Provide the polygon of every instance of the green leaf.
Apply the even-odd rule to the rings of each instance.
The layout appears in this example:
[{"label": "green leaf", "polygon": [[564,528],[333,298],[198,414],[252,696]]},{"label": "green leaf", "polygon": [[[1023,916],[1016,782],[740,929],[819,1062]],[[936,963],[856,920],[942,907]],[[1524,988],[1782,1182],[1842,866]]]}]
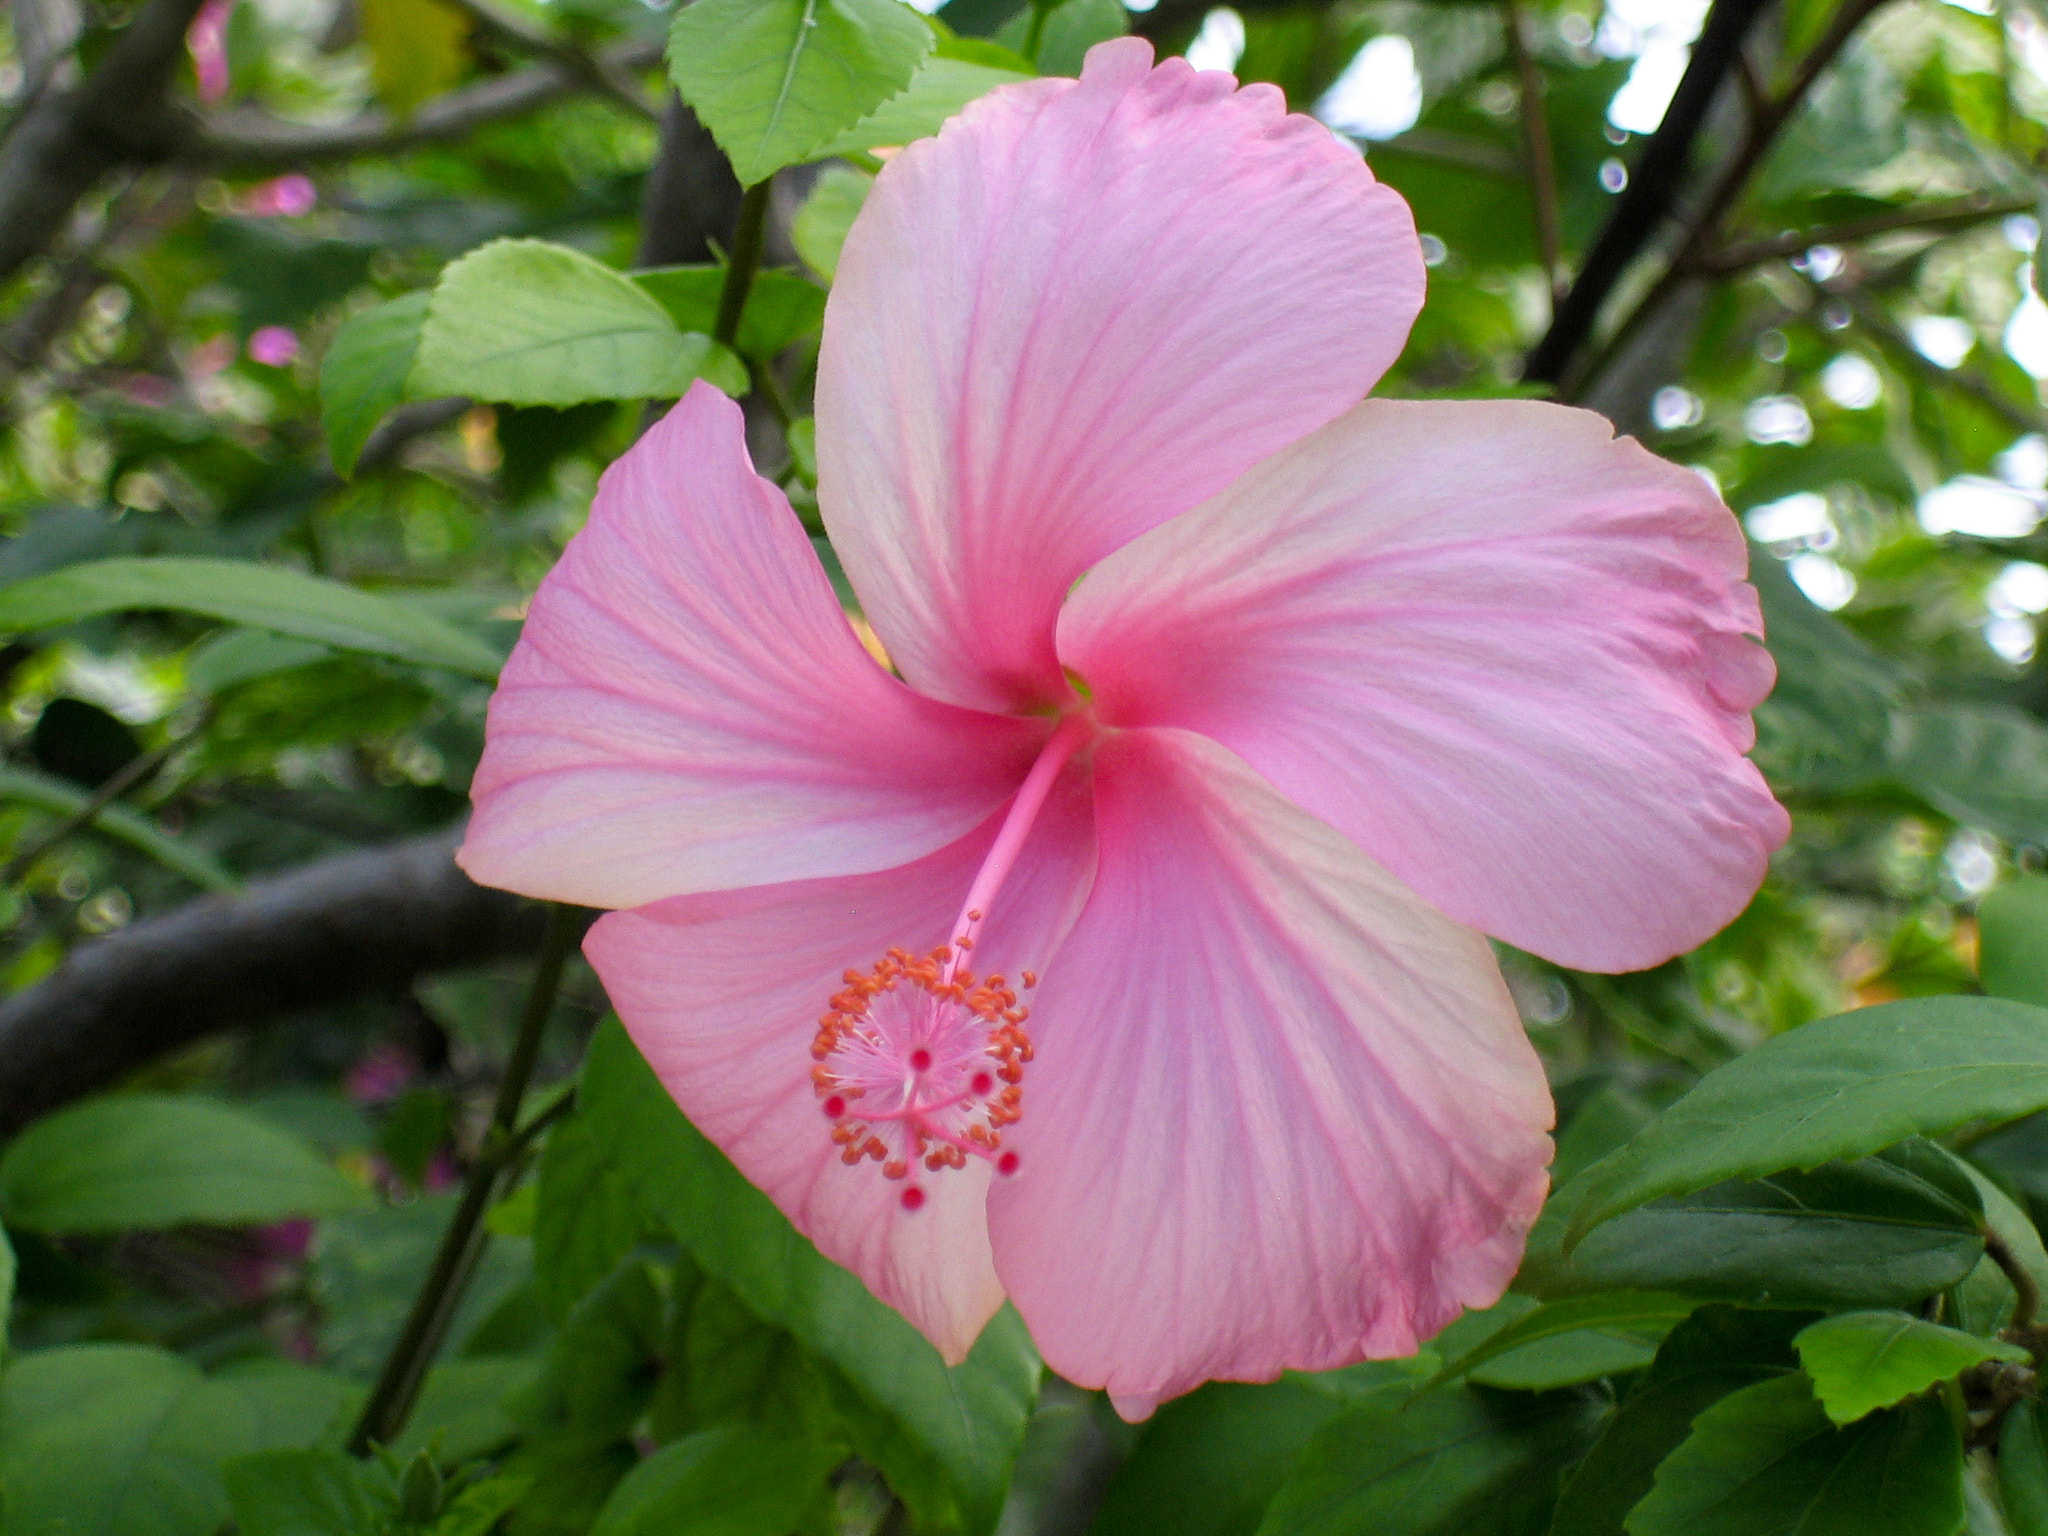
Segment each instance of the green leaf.
[{"label": "green leaf", "polygon": [[[94,813],[89,824],[93,829],[148,855],[204,890],[225,894],[239,891],[242,882],[208,853],[159,829],[151,819],[125,806],[110,803]],[[67,818],[85,810],[93,796],[69,781],[24,768],[0,765],[0,798]]]},{"label": "green leaf", "polygon": [[1094,1529],[1122,1536],[1251,1536],[1303,1449],[1361,1393],[1333,1390],[1326,1378],[1286,1377],[1266,1385],[1214,1382],[1163,1406],[1149,1422],[1103,1498]]},{"label": "green leaf", "polygon": [[1901,702],[1902,689],[1895,669],[1835,616],[1816,607],[1795,586],[1782,563],[1757,547],[1750,558],[1751,578],[1761,600],[1768,645],[1778,665],[1778,681],[1769,698],[1758,708],[1759,758],[1775,780],[1819,787],[1862,782],[1882,763],[1892,710]]},{"label": "green leaf", "polygon": [[6,1489],[0,1536],[42,1536],[55,1530],[105,1536],[212,1536],[230,1512],[218,1473],[223,1462],[260,1449],[307,1442],[320,1434],[354,1389],[316,1373],[288,1367],[207,1380],[192,1363],[162,1350],[134,1345],[89,1343],[22,1355],[0,1378],[0,1486]]},{"label": "green leaf", "polygon": [[1900,1310],[1847,1312],[1810,1325],[1794,1339],[1802,1364],[1829,1418],[1838,1424],[1850,1424],[1879,1408],[1888,1407],[1983,1362],[1996,1359],[2027,1363],[2032,1356],[2016,1345],[1979,1337],[1919,1319]]},{"label": "green leaf", "polygon": [[[737,350],[746,357],[765,360],[777,356],[794,343],[819,331],[824,311],[825,291],[793,271],[769,269],[758,272],[750,286],[736,340]],[[716,265],[694,265],[648,269],[632,273],[633,280],[660,303],[680,330],[707,334],[714,329],[726,268]],[[744,394],[748,383],[742,377],[736,390],[719,383],[730,394]]]},{"label": "green leaf", "polygon": [[1628,1536],[1754,1536],[1763,1531],[1809,1536],[1881,1532],[1886,1536],[1957,1536],[1964,1520],[1962,1442],[1944,1404],[1931,1397],[1872,1414],[1843,1429],[1832,1424],[1801,1374],[1762,1381],[1728,1395],[1700,1414],[1688,1439],[1658,1467],[1653,1489],[1627,1518]]},{"label": "green leaf", "polygon": [[1527,1313],[1444,1365],[1428,1385],[1434,1387],[1528,1346],[1574,1334],[1623,1337],[1638,1346],[1640,1357],[1635,1364],[1648,1363],[1657,1341],[1698,1306],[1698,1300],[1665,1293],[1620,1290],[1551,1303]]},{"label": "green leaf", "polygon": [[1937,1146],[1915,1138],[1868,1158],[1752,1181],[1733,1181],[1638,1208],[1593,1229],[1568,1258],[1562,1253],[1563,1214],[1577,1203],[1579,1189],[1570,1185],[1553,1198],[1532,1233],[1516,1288],[1546,1298],[1630,1286],[1766,1305],[1876,1306],[1911,1305],[1964,1279],[1983,1258],[1984,1210],[1977,1185],[1964,1165]]},{"label": "green leaf", "polygon": [[335,654],[330,647],[311,641],[255,629],[232,629],[218,632],[194,647],[185,660],[184,676],[186,688],[195,695],[212,696],[256,678],[270,676],[327,659]]},{"label": "green leaf", "polygon": [[906,88],[936,39],[921,16],[896,0],[697,0],[675,14],[667,56],[675,85],[727,155],[742,186],[753,186],[784,166],[819,157],[818,149]]},{"label": "green leaf", "polygon": [[422,289],[353,315],[338,328],[323,359],[319,379],[322,419],[333,467],[345,478],[351,475],[368,438],[380,421],[404,400],[431,292]]},{"label": "green leaf", "polygon": [[669,1445],[636,1466],[613,1493],[591,1530],[591,1536],[754,1536],[786,1536],[789,1531],[829,1528],[830,1473],[844,1457],[843,1448],[812,1444],[740,1425],[695,1434]]},{"label": "green leaf", "polygon": [[709,1276],[678,1273],[665,1357],[669,1364],[651,1403],[650,1420],[657,1438],[665,1440],[728,1424],[745,1424],[819,1442],[847,1438],[839,1426],[837,1398],[849,1389],[834,1384],[827,1368],[815,1360],[791,1333],[760,1320],[731,1289]]},{"label": "green leaf", "polygon": [[0,1212],[11,1226],[57,1233],[166,1228],[185,1224],[244,1225],[361,1209],[372,1203],[366,1191],[337,1172],[304,1143],[265,1119],[226,1104],[202,1099],[135,1094],[88,1100],[33,1123],[0,1153]]},{"label": "green leaf", "polygon": [[498,1452],[516,1437],[519,1428],[507,1404],[532,1388],[538,1363],[528,1357],[477,1355],[443,1362],[429,1371],[412,1414],[391,1450],[402,1459],[410,1459],[425,1451],[447,1466]]},{"label": "green leaf", "polygon": [[533,1187],[537,1190],[534,1236],[536,1273],[544,1303],[554,1318],[565,1319],[578,1302],[614,1271],[641,1238],[643,1224],[631,1189],[591,1134],[585,1117],[573,1114],[551,1131]]},{"label": "green leaf", "polygon": [[1888,750],[1891,775],[1946,816],[2014,841],[2048,841],[2048,727],[2017,709],[1988,704],[1950,703],[1903,710],[1894,715]]},{"label": "green leaf", "polygon": [[[921,64],[907,89],[845,132],[814,150],[813,159],[859,153],[882,147],[901,146],[937,133],[945,122],[971,102],[997,87],[1033,77],[1029,74],[936,55]],[[1121,0],[1112,0],[1121,14]]]},{"label": "green leaf", "polygon": [[2025,874],[1984,894],[1978,903],[1979,973],[1983,989],[1991,995],[2048,1007],[2048,875]]},{"label": "green leaf", "polygon": [[1776,1037],[1710,1073],[1624,1147],[1586,1170],[1567,1243],[1598,1223],[1662,1195],[1689,1192],[1730,1178],[1747,1178],[1869,1154],[1912,1135],[1937,1135],[1974,1120],[2004,1121],[2048,1106],[2048,1011],[2005,1000],[1949,996],[1890,1003],[1820,1020]]},{"label": "green leaf", "polygon": [[[1129,27],[1128,12],[1119,0],[1065,0],[1051,9],[1044,22],[1034,64],[1041,74],[1079,76],[1088,49],[1101,42],[1127,34]],[[995,40],[1003,46],[1021,51],[1028,40],[1032,18],[1029,6],[999,31]]]},{"label": "green leaf", "polygon": [[13,1248],[4,1227],[0,1227],[0,1365],[4,1365],[9,1341],[9,1321],[14,1297],[17,1263]]},{"label": "green leaf", "polygon": [[812,271],[829,282],[835,274],[844,241],[874,182],[874,176],[844,165],[826,167],[793,222],[790,235],[800,257]]},{"label": "green leaf", "polygon": [[240,1536],[381,1536],[389,1513],[388,1500],[378,1500],[362,1463],[335,1452],[315,1450],[274,1450],[237,1458],[222,1467],[223,1486]]},{"label": "green leaf", "polygon": [[950,1369],[901,1316],[875,1299],[855,1277],[825,1259],[681,1114],[615,1020],[592,1038],[580,1098],[594,1135],[633,1190],[643,1210],[682,1242],[705,1271],[733,1289],[761,1319],[787,1330],[842,1377],[866,1410],[849,1418],[856,1450],[877,1466],[925,1522],[985,1532],[995,1522],[1037,1389],[1040,1366],[1020,1320],[1007,1308],[996,1315],[963,1365]]},{"label": "green leaf", "polygon": [[1685,1439],[1702,1410],[1735,1390],[1797,1370],[1792,1338],[1814,1315],[1806,1312],[1741,1310],[1710,1304],[1676,1327],[1660,1347],[1644,1380],[1631,1392],[1566,1483],[1550,1526],[1551,1536],[1623,1536],[1625,1516],[1651,1489],[1655,1468]]},{"label": "green leaf", "polygon": [[1519,1536],[1537,1524],[1555,1498],[1554,1467],[1574,1459],[1596,1436],[1603,1410],[1597,1397],[1572,1391],[1537,1396],[1493,1393],[1465,1386],[1416,1396],[1404,1385],[1375,1391],[1331,1421],[1303,1453],[1259,1526],[1260,1536],[1350,1536],[1398,1530],[1404,1536]]},{"label": "green leaf", "polygon": [[2000,1499],[2009,1536],[2048,1536],[2048,1428],[2039,1399],[2024,1397],[2009,1409],[2000,1432],[1997,1461]]},{"label": "green leaf", "polygon": [[409,386],[413,396],[460,395],[515,405],[565,406],[596,400],[679,397],[700,376],[739,396],[748,388],[745,369],[730,352],[705,336],[683,334],[663,307],[628,276],[565,246],[529,239],[494,240],[446,266],[432,293]]},{"label": "green leaf", "polygon": [[470,23],[466,15],[440,0],[359,0],[361,30],[371,52],[371,74],[381,101],[401,118],[454,83],[464,69]]},{"label": "green leaf", "polygon": [[278,565],[200,558],[114,558],[73,565],[0,589],[0,632],[17,633],[62,625],[103,614],[135,610],[176,610],[269,630],[355,651],[494,680],[502,659],[479,639],[408,603]]}]

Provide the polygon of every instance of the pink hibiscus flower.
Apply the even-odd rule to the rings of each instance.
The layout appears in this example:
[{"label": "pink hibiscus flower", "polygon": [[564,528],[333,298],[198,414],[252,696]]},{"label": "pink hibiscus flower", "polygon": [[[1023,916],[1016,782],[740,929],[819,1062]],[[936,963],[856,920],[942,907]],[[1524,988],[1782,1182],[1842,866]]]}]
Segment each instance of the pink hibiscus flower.
[{"label": "pink hibiscus flower", "polygon": [[1642,968],[1694,946],[1742,910],[1788,824],[1744,752],[1772,673],[1737,525],[1705,485],[1582,412],[1538,403],[1364,401],[1418,312],[1425,275],[1409,210],[1351,151],[1279,96],[1122,39],[1093,49],[1082,76],[1002,88],[887,164],[847,242],[826,319],[816,394],[821,512],[900,681],[868,658],[781,492],[751,471],[738,407],[701,383],[604,477],[589,522],[540,589],[494,702],[463,865],[482,882],[613,911],[585,945],[627,1027],[684,1110],[816,1242],[958,1361],[1007,1294],[1053,1368],[1137,1414],[1209,1377],[1253,1379],[1409,1352],[1459,1313],[1500,1296],[1548,1185],[1550,1098],[1484,934],[1579,968]]}]

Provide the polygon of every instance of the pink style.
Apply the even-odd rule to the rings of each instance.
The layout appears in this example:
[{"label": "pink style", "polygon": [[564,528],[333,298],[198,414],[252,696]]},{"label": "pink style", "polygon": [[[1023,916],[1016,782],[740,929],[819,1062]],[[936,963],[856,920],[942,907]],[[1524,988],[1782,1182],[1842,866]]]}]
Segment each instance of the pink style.
[{"label": "pink style", "polygon": [[888,162],[847,242],[826,317],[816,396],[820,509],[898,681],[863,650],[784,495],[751,469],[739,407],[702,382],[604,476],[589,522],[539,589],[493,705],[463,866],[483,883],[607,909],[585,946],[630,1032],[688,1116],[815,1241],[957,1362],[1007,1295],[1053,1368],[1136,1416],[1199,1383],[1407,1354],[1460,1313],[1501,1296],[1546,1192],[1552,1103],[1485,936],[1588,970],[1645,968],[1699,944],[1744,908],[1789,822],[1744,754],[1773,675],[1737,524],[1704,483],[1579,411],[1539,403],[1365,401],[1421,307],[1425,274],[1409,210],[1347,147],[1280,97],[1121,39],[1093,49],[1082,76],[1002,88]]}]

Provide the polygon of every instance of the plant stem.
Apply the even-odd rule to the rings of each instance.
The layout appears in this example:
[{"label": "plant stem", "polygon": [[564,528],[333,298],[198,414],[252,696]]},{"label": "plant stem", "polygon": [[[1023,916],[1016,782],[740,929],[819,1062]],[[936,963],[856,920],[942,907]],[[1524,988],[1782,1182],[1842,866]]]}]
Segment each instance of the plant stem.
[{"label": "plant stem", "polygon": [[1508,49],[1517,72],[1523,144],[1531,188],[1539,250],[1553,300],[1561,296],[1568,286],[1562,264],[1560,216],[1553,155],[1544,100],[1544,83],[1541,71],[1528,45],[1521,0],[1502,0],[1503,23]]},{"label": "plant stem", "polygon": [[746,188],[741,204],[731,257],[726,268],[713,335],[716,341],[729,347],[735,343],[746,301],[762,256],[766,217],[772,184],[772,177]]},{"label": "plant stem", "polygon": [[2041,1297],[2039,1288],[2032,1276],[2004,1241],[1993,1232],[1984,1234],[1986,1252],[2004,1273],[2015,1290],[2016,1296],[2015,1310],[2009,1327],[2014,1331],[2024,1333],[2030,1330],[2039,1311]]},{"label": "plant stem", "polygon": [[366,1456],[374,1445],[391,1443],[402,1429],[488,1239],[481,1222],[505,1170],[514,1163],[537,1125],[518,1132],[517,1114],[534,1069],[566,961],[578,931],[573,908],[551,903],[542,948],[510,1057],[505,1068],[482,1147],[471,1168],[461,1198],[410,1313],[351,1434],[347,1447],[351,1455]]}]

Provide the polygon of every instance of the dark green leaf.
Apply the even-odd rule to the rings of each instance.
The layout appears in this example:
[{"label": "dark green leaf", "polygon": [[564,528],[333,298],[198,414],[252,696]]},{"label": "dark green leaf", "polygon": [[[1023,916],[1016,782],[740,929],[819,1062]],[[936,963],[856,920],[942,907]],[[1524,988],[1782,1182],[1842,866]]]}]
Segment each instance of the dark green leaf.
[{"label": "dark green leaf", "polygon": [[1753,1181],[1734,1181],[1651,1203],[1594,1228],[1568,1258],[1561,1252],[1562,1214],[1576,1204],[1576,1186],[1558,1192],[1533,1231],[1517,1287],[1533,1295],[1558,1296],[1632,1286],[1767,1305],[1884,1306],[1913,1304],[1967,1277],[1982,1257],[1984,1216],[1978,1188],[1961,1162],[1933,1144],[1914,1139],[1869,1158]]},{"label": "dark green leaf", "polygon": [[207,1379],[189,1362],[161,1350],[135,1345],[89,1344],[49,1350],[19,1357],[0,1378],[0,1486],[6,1490],[0,1532],[7,1536],[42,1536],[51,1531],[91,1532],[95,1536],[212,1536],[229,1511],[218,1473],[223,1462],[260,1449],[309,1443],[347,1406],[354,1389],[313,1372],[274,1368]]},{"label": "dark green leaf", "polygon": [[2048,1007],[2048,875],[2025,874],[1986,893],[1978,903],[1979,977],[1984,990],[1991,995]]},{"label": "dark green leaf", "polygon": [[1804,1368],[1827,1415],[1837,1424],[1850,1424],[1879,1408],[1888,1407],[1987,1360],[2030,1361],[2029,1353],[2015,1345],[1975,1336],[1920,1319],[1901,1310],[1847,1312],[1812,1324],[1794,1339]]},{"label": "dark green leaf", "polygon": [[7,1352],[9,1322],[14,1296],[17,1264],[13,1248],[4,1227],[0,1227],[0,1365],[4,1365]]},{"label": "dark green leaf", "polygon": [[216,1101],[148,1095],[124,1095],[88,1101],[34,1123],[0,1154],[0,1211],[11,1226],[61,1233],[168,1227],[193,1223],[244,1225],[361,1209],[371,1203],[366,1191],[337,1172],[305,1144],[261,1117]]},{"label": "dark green leaf", "polygon": [[1260,1536],[1380,1536],[1394,1530],[1406,1536],[1516,1536],[1540,1525],[1557,1496],[1557,1469],[1577,1456],[1597,1435],[1604,1410],[1596,1397],[1573,1391],[1545,1395],[1499,1394],[1462,1385],[1417,1396],[1404,1386],[1383,1387],[1333,1419],[1302,1454],[1259,1527]]},{"label": "dark green leaf", "polygon": [[656,1437],[666,1440],[727,1424],[746,1424],[820,1442],[843,1438],[830,1370],[812,1357],[791,1333],[760,1320],[729,1287],[707,1276],[696,1276],[692,1284],[679,1272],[667,1350],[668,1364],[650,1410]]},{"label": "dark green leaf", "polygon": [[1658,1467],[1654,1487],[1627,1519],[1628,1536],[1755,1536],[1762,1531],[1828,1536],[1881,1532],[1886,1536],[1956,1536],[1964,1520],[1962,1442],[1944,1404],[1932,1397],[1875,1413],[1844,1429],[1831,1424],[1804,1376],[1787,1374],[1736,1391],[1699,1414],[1689,1438]]},{"label": "dark green leaf", "polygon": [[1550,1527],[1551,1536],[1623,1536],[1625,1516],[1651,1489],[1655,1467],[1686,1438],[1698,1413],[1734,1390],[1798,1369],[1791,1339],[1813,1316],[1806,1312],[1751,1311],[1710,1304],[1673,1330],[1659,1349],[1646,1376],[1609,1421],[1599,1439],[1566,1484]]},{"label": "dark green leaf", "polygon": [[728,1286],[764,1320],[790,1332],[848,1383],[866,1409],[849,1420],[857,1451],[875,1463],[930,1524],[954,1524],[976,1533],[993,1526],[1038,1385],[1039,1363],[1020,1322],[1007,1307],[995,1317],[963,1364],[949,1370],[927,1342],[844,1270],[824,1259],[744,1177],[683,1118],[622,1029],[614,1021],[594,1036],[584,1071],[582,1098],[592,1131],[647,1213],[676,1235],[706,1272]]},{"label": "dark green leaf", "polygon": [[320,382],[322,417],[334,469],[345,477],[351,474],[369,436],[382,418],[404,401],[430,294],[423,289],[353,315],[337,330],[321,363]]},{"label": "dark green leaf", "polygon": [[1891,775],[1946,816],[2015,841],[2048,841],[2048,727],[2017,709],[1985,704],[1950,703],[1903,710],[1894,716],[1888,751]]},{"label": "dark green leaf", "polygon": [[0,589],[0,632],[18,633],[52,627],[103,614],[136,610],[176,610],[266,629],[334,646],[493,680],[501,660],[483,641],[408,603],[278,565],[215,559],[159,557],[109,559],[71,566]]},{"label": "dark green leaf", "polygon": [[594,1141],[584,1116],[572,1115],[551,1131],[538,1172],[534,1233],[536,1273],[544,1303],[554,1318],[565,1318],[578,1301],[613,1272],[640,1239],[643,1225],[630,1187],[612,1166],[606,1152]]},{"label": "dark green leaf", "polygon": [[1163,1406],[1144,1427],[1135,1447],[1110,1486],[1092,1527],[1097,1536],[1251,1536],[1301,1453],[1314,1437],[1363,1392],[1341,1391],[1343,1372],[1337,1379],[1288,1377],[1266,1385],[1214,1382]]},{"label": "dark green leaf", "polygon": [[1877,1006],[1818,1021],[1781,1035],[1713,1071],[1625,1147],[1586,1170],[1568,1241],[1598,1223],[1662,1195],[1692,1191],[1732,1178],[1747,1178],[1865,1155],[1912,1135],[1937,1135],[1974,1120],[2008,1120],[2048,1105],[2048,1011],[1996,998],[1928,997]]},{"label": "dark green leaf", "polygon": [[[773,358],[798,341],[819,331],[824,311],[825,291],[796,273],[780,269],[758,271],[749,290],[735,344],[741,355],[757,359]],[[726,269],[715,264],[648,269],[634,273],[632,279],[663,306],[679,330],[709,334],[715,325]]]},{"label": "dark green leaf", "polygon": [[845,1454],[841,1448],[811,1444],[752,1428],[732,1426],[698,1433],[670,1445],[638,1465],[618,1487],[591,1530],[591,1536],[667,1536],[686,1531],[692,1536],[788,1536],[789,1531],[829,1529],[829,1485],[825,1479]]},{"label": "dark green leaf", "polygon": [[507,1405],[532,1387],[538,1363],[530,1358],[480,1355],[443,1362],[430,1370],[404,1430],[391,1449],[403,1459],[428,1451],[443,1465],[452,1466],[473,1458],[498,1452],[516,1437],[518,1427]]},{"label": "dark green leaf", "polygon": [[380,1500],[362,1464],[336,1452],[315,1450],[275,1450],[237,1458],[223,1466],[222,1478],[239,1536],[381,1536],[389,1513],[387,1500]]},{"label": "dark green leaf", "polygon": [[1778,664],[1778,681],[1769,699],[1758,709],[1759,756],[1774,778],[1801,785],[1863,782],[1882,762],[1892,710],[1902,701],[1897,671],[1836,617],[1817,608],[1795,586],[1781,563],[1759,549],[1752,552],[1751,574],[1762,604],[1769,647]]},{"label": "dark green leaf", "polygon": [[935,41],[933,31],[918,14],[896,0],[698,0],[677,12],[669,40],[669,66],[677,88],[726,153],[742,185],[753,185],[785,166],[816,157],[821,147],[905,89]]},{"label": "dark green leaf", "polygon": [[[240,889],[241,883],[234,874],[205,851],[162,831],[151,819],[117,802],[100,808],[89,821],[95,831],[138,850],[205,890],[229,894]],[[27,769],[0,765],[0,800],[23,804],[57,816],[71,816],[88,808],[92,796],[68,782]]]},{"label": "dark green leaf", "polygon": [[1523,1348],[1569,1335],[1589,1333],[1603,1337],[1620,1336],[1635,1344],[1641,1352],[1637,1364],[1646,1363],[1654,1352],[1655,1342],[1697,1307],[1697,1300],[1671,1294],[1620,1290],[1550,1303],[1524,1315],[1449,1362],[1430,1383],[1435,1386]]},{"label": "dark green leaf", "polygon": [[494,241],[448,265],[432,293],[408,390],[416,396],[461,395],[515,405],[569,406],[586,401],[678,397],[700,376],[735,396],[747,393],[747,371],[729,351],[704,336],[679,332],[666,310],[627,276],[568,247],[533,239]]},{"label": "dark green leaf", "polygon": [[2000,1433],[1998,1448],[1998,1482],[2000,1499],[2009,1536],[2048,1536],[2048,1427],[2045,1423],[2040,1400],[2024,1397],[2008,1411]]}]

